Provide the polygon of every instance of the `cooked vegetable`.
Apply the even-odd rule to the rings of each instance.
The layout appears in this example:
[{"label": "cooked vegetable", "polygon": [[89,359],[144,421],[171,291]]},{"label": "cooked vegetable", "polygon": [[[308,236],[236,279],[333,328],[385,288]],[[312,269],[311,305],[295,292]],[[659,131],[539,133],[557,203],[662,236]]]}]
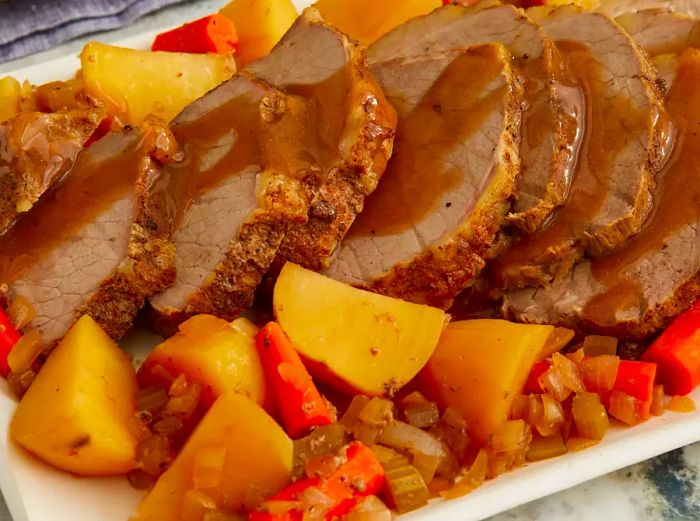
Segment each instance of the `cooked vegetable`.
[{"label": "cooked vegetable", "polygon": [[666,392],[673,395],[686,395],[700,383],[700,301],[677,318],[654,342],[642,356],[642,361],[657,363],[659,382],[664,385]]},{"label": "cooked vegetable", "polygon": [[665,391],[663,385],[655,385],[653,389],[653,395],[650,413],[656,417],[662,415],[665,409]]},{"label": "cooked vegetable", "polygon": [[619,365],[613,390],[636,398],[639,409],[639,416],[642,420],[650,418],[650,411],[653,398],[653,388],[655,381],[657,367],[655,363],[642,362],[638,361],[622,360]]},{"label": "cooked vegetable", "polygon": [[524,387],[524,393],[542,393],[545,391],[540,384],[539,379],[551,366],[551,360],[541,360],[534,363]]},{"label": "cooked vegetable", "polygon": [[615,390],[610,395],[608,409],[609,414],[615,418],[629,425],[635,425],[647,419],[642,413],[642,405],[638,399],[624,392]]},{"label": "cooked vegetable", "polygon": [[[314,5],[321,13],[328,22],[337,27],[342,31],[364,44],[370,44],[384,34],[390,31],[412,18],[429,13],[441,5],[440,0],[383,0],[377,3],[370,0],[318,0]],[[373,13],[369,17],[368,13]]]},{"label": "cooked vegetable", "polygon": [[9,119],[19,113],[20,109],[20,104],[21,90],[20,83],[14,78],[10,76],[6,76],[1,78],[0,79],[0,123]]},{"label": "cooked vegetable", "polygon": [[472,320],[448,324],[434,353],[421,373],[421,382],[429,395],[437,400],[439,405],[452,407],[463,415],[469,426],[470,437],[483,446],[497,427],[508,419],[515,396],[521,393],[529,373],[543,346],[554,329],[550,326],[516,324],[500,320]]},{"label": "cooked vegetable", "polygon": [[522,420],[512,420],[501,423],[495,430],[491,438],[491,449],[488,464],[487,476],[490,480],[507,471],[517,467],[524,463],[532,438],[532,431],[529,425]]},{"label": "cooked vegetable", "polygon": [[588,392],[579,393],[573,398],[572,407],[572,412],[578,433],[581,437],[593,440],[602,440],[606,433],[609,427],[609,419],[605,408],[602,404],[598,394]]},{"label": "cooked vegetable", "polygon": [[392,420],[382,430],[378,439],[378,443],[396,449],[410,453],[414,457],[413,465],[418,468],[425,482],[430,483],[438,467],[446,456],[445,451],[440,440],[428,433],[414,426],[398,421]]},{"label": "cooked vegetable", "polygon": [[[241,510],[253,495],[266,498],[276,493],[288,482],[292,470],[293,445],[291,440],[270,416],[255,403],[237,393],[229,392],[220,397],[211,407],[168,470],[159,478],[154,487],[139,506],[134,521],[161,521],[165,519],[179,519],[181,503],[173,498],[183,498],[187,492],[196,488],[196,481],[215,479],[210,475],[220,475],[220,483],[216,489],[207,491],[216,508],[227,512]],[[219,470],[213,457],[216,453],[225,455],[223,466]]]},{"label": "cooked vegetable", "polygon": [[233,0],[219,11],[234,22],[238,33],[239,43],[236,54],[236,60],[241,68],[258,58],[267,55],[291,26],[298,16],[293,3],[289,0]]},{"label": "cooked vegetable", "polygon": [[562,455],[567,453],[567,447],[560,433],[559,433],[546,437],[539,437],[535,438],[531,441],[527,455],[527,460],[531,462],[543,460]]},{"label": "cooked vegetable", "polygon": [[408,512],[426,505],[430,496],[427,486],[418,470],[410,464],[407,458],[392,449],[379,445],[372,448],[383,468],[386,476],[387,493],[392,507],[400,513]]},{"label": "cooked vegetable", "polygon": [[136,440],[127,427],[127,419],[134,414],[137,385],[135,372],[128,357],[89,316],[85,315],[76,322],[50,356],[19,404],[11,423],[10,434],[14,441],[43,460],[61,469],[80,475],[112,475],[125,473],[134,467]]},{"label": "cooked vegetable", "polygon": [[[354,505],[353,499],[377,494],[385,483],[385,474],[378,458],[371,449],[358,442],[352,442],[342,450],[339,458],[342,463],[327,475],[298,480],[274,496],[270,501],[265,503],[249,516],[249,521],[286,521],[292,519],[301,519],[302,515],[311,513],[324,516],[317,519],[336,519],[351,510]],[[304,496],[319,498],[305,506]],[[279,505],[280,502],[287,502],[288,506]]]},{"label": "cooked vegetable", "polygon": [[169,388],[172,382],[180,375],[184,375],[189,383],[198,382],[203,391],[202,397],[207,406],[227,391],[234,391],[246,396],[259,405],[264,405],[266,398],[266,389],[262,366],[254,341],[255,326],[246,319],[240,318],[231,323],[210,315],[196,315],[180,325],[178,333],[157,346],[148,356],[139,371],[138,376],[142,388],[158,385],[164,388]]},{"label": "cooked vegetable", "polygon": [[7,358],[7,362],[11,371],[15,374],[20,374],[31,369],[33,364],[43,350],[43,345],[41,335],[38,330],[30,329],[19,339],[10,352]]},{"label": "cooked vegetable", "polygon": [[695,411],[696,407],[694,401],[690,398],[686,396],[673,396],[670,400],[668,404],[666,405],[666,409],[676,412],[686,413]]},{"label": "cooked vegetable", "polygon": [[576,452],[594,446],[600,442],[597,440],[593,440],[585,438],[577,437],[571,437],[566,440],[566,447],[569,452]]},{"label": "cooked vegetable", "polygon": [[616,337],[592,335],[585,337],[583,344],[583,349],[586,356],[593,357],[604,355],[616,356],[617,352],[617,347],[618,341]]},{"label": "cooked vegetable", "polygon": [[584,384],[588,391],[602,395],[612,390],[615,384],[620,363],[619,357],[608,355],[599,355],[590,357],[584,358],[579,365]]},{"label": "cooked vegetable", "polygon": [[482,448],[478,453],[474,461],[469,469],[458,483],[452,488],[439,494],[446,499],[452,499],[466,495],[482,485],[486,479],[488,468],[488,452]]},{"label": "cooked vegetable", "polygon": [[357,504],[350,513],[343,517],[343,521],[393,521],[393,515],[390,509],[376,496],[367,496],[358,502]]},{"label": "cooked vegetable", "polygon": [[198,54],[140,51],[91,42],[86,45],[81,54],[82,75],[86,93],[103,103],[109,115],[116,117],[123,124],[140,125],[149,114],[156,115],[167,121],[171,120],[187,105],[232,76],[236,69],[233,56],[217,54]]},{"label": "cooked vegetable", "polygon": [[10,371],[10,367],[8,363],[8,358],[13,348],[20,339],[21,335],[15,328],[10,319],[7,313],[0,309],[0,373],[3,377],[7,377]]},{"label": "cooked vegetable", "polygon": [[331,454],[334,455],[344,446],[350,441],[348,434],[344,426],[340,423],[333,423],[329,425],[318,427],[305,437],[294,441],[294,462],[293,477],[297,478],[303,476],[306,461],[314,457]]},{"label": "cooked vegetable", "polygon": [[390,395],[412,379],[425,364],[435,348],[445,321],[445,313],[437,309],[363,291],[287,262],[282,270],[274,290],[274,310],[278,321],[296,349],[304,358],[311,373],[344,391],[357,392],[371,396]]},{"label": "cooked vegetable", "polygon": [[439,411],[436,402],[427,402],[423,403],[410,403],[403,406],[403,412],[407,422],[413,426],[420,428],[426,428],[437,424],[440,418]]},{"label": "cooked vegetable", "polygon": [[230,54],[235,52],[238,42],[237,30],[234,24],[229,18],[222,14],[213,14],[188,23],[179,27],[157,35],[150,50],[157,51],[194,53],[213,53]]},{"label": "cooked vegetable", "polygon": [[271,322],[262,328],[256,337],[256,347],[263,365],[265,376],[273,392],[287,432],[291,437],[295,438],[307,433],[312,427],[331,424],[333,420],[331,412],[313,382],[292,344],[276,322]]},{"label": "cooked vegetable", "polygon": [[552,366],[540,377],[539,381],[542,388],[560,402],[564,401],[573,392],[582,392],[586,390],[577,364],[566,356],[557,353],[553,353],[552,358]]},{"label": "cooked vegetable", "polygon": [[552,333],[551,333],[541,351],[539,357],[541,358],[545,358],[549,357],[556,352],[558,352],[568,345],[575,335],[574,331],[566,328],[556,327]]}]

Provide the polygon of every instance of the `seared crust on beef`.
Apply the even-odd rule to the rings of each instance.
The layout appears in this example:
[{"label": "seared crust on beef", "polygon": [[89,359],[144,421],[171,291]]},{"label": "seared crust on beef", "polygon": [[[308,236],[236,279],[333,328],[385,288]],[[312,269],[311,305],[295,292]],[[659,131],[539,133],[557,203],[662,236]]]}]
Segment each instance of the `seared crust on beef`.
[{"label": "seared crust on beef", "polygon": [[21,113],[0,124],[0,232],[6,229],[17,215],[30,209],[40,196],[65,174],[72,167],[78,154],[83,148],[84,144],[93,134],[103,117],[103,112],[95,109],[78,109],[65,112],[50,113],[28,112]]}]

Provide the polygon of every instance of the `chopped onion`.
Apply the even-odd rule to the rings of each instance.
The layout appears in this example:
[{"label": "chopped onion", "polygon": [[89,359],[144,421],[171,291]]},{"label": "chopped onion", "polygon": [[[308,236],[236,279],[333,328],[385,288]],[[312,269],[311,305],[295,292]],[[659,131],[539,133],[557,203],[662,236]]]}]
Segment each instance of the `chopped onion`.
[{"label": "chopped onion", "polygon": [[437,438],[422,430],[400,421],[393,420],[383,429],[378,442],[393,448],[408,450],[414,453],[440,458],[444,457],[444,451],[441,442]]},{"label": "chopped onion", "polygon": [[591,392],[601,394],[606,393],[612,389],[615,383],[620,363],[619,357],[608,355],[597,355],[597,356],[586,358],[580,363],[579,367],[584,384],[587,390]]},{"label": "chopped onion", "polygon": [[580,364],[582,360],[583,360],[585,355],[583,349],[584,348],[580,348],[564,355],[565,357],[575,364]]},{"label": "chopped onion", "polygon": [[550,436],[559,432],[564,422],[564,412],[561,404],[550,395],[544,394],[539,397],[542,403],[542,415],[535,420],[534,426],[541,436]]},{"label": "chopped onion", "polygon": [[136,401],[136,411],[146,411],[152,414],[155,414],[161,411],[165,406],[168,401],[168,396],[165,390],[160,386],[154,385],[139,390]]},{"label": "chopped onion", "polygon": [[568,451],[561,434],[558,433],[551,436],[534,438],[530,444],[527,454],[527,460],[531,462],[547,459],[565,454]]},{"label": "chopped onion", "polygon": [[552,354],[552,367],[559,373],[561,380],[565,387],[574,392],[583,392],[586,390],[577,365],[565,356],[558,353]]},{"label": "chopped onion", "polygon": [[486,478],[488,467],[488,452],[482,448],[477,455],[473,464],[463,477],[453,488],[440,493],[441,496],[446,499],[454,499],[465,495],[471,492],[483,484]]},{"label": "chopped onion", "polygon": [[353,432],[360,421],[359,415],[363,408],[368,404],[370,400],[367,396],[361,395],[355,395],[353,399],[342,417],[340,418],[339,423],[345,426],[348,432]]},{"label": "chopped onion", "polygon": [[609,418],[604,406],[602,404],[599,395],[594,393],[584,392],[576,395],[573,400],[572,405],[572,412],[578,433],[581,437],[596,440],[602,440],[606,433],[609,427]]},{"label": "chopped onion", "polygon": [[606,336],[591,335],[584,338],[583,349],[586,356],[593,357],[601,355],[606,355],[615,356],[617,353],[618,340],[616,337]]},{"label": "chopped onion", "polygon": [[178,433],[182,430],[183,426],[183,422],[179,419],[173,416],[168,416],[154,423],[153,426],[154,430],[159,434],[165,436],[171,436]]},{"label": "chopped onion", "polygon": [[218,489],[222,482],[223,470],[226,458],[227,450],[224,446],[223,447],[209,448],[201,449],[196,453],[193,463],[193,472],[192,477],[194,488],[198,490],[214,489]]},{"label": "chopped onion", "polygon": [[38,330],[32,329],[23,334],[14,346],[7,357],[7,362],[11,370],[15,374],[20,374],[31,369],[33,364],[43,350],[43,344],[41,335]]},{"label": "chopped onion", "polygon": [[177,415],[183,418],[190,418],[200,403],[201,387],[198,383],[188,384],[186,391],[182,395],[170,397],[165,406],[164,413],[167,414]]},{"label": "chopped onion", "polygon": [[593,440],[585,438],[577,437],[572,437],[566,440],[567,451],[571,452],[576,452],[594,446],[600,442],[597,440]]},{"label": "chopped onion", "polygon": [[685,413],[696,411],[696,407],[694,401],[690,398],[686,396],[673,396],[667,405],[665,409],[676,412]]},{"label": "chopped onion", "polygon": [[629,425],[635,425],[639,423],[644,419],[640,413],[640,403],[636,398],[628,394],[618,391],[613,391],[610,396],[610,402],[608,412],[615,418]]},{"label": "chopped onion", "polygon": [[142,442],[151,437],[152,434],[148,426],[138,414],[129,417],[126,421],[126,426],[129,431],[136,440],[138,442]]},{"label": "chopped onion", "polygon": [[359,422],[355,428],[353,433],[355,440],[369,446],[373,445],[377,443],[383,428],[381,426],[371,425],[361,422]]},{"label": "chopped onion", "polygon": [[367,496],[358,503],[353,510],[342,518],[342,521],[392,521],[393,515],[389,508],[376,496]]},{"label": "chopped onion", "polygon": [[413,391],[401,400],[401,405],[404,407],[411,405],[419,405],[429,403],[429,400],[419,391]]},{"label": "chopped onion", "polygon": [[405,407],[403,411],[406,419],[409,424],[419,428],[426,428],[437,424],[440,418],[438,408],[436,402],[427,402],[423,404],[410,404]]},{"label": "chopped onion", "polygon": [[316,487],[311,487],[306,489],[300,494],[299,499],[301,503],[301,508],[304,512],[303,519],[305,521],[322,521],[325,519],[327,511],[333,506],[333,501]]},{"label": "chopped onion", "polygon": [[448,407],[443,414],[437,426],[430,429],[430,433],[439,440],[445,443],[454,456],[461,462],[464,458],[467,449],[470,443],[470,439],[467,433],[467,424],[461,414],[454,409]]},{"label": "chopped onion", "polygon": [[419,453],[414,453],[413,455],[412,462],[413,466],[419,471],[425,483],[428,484],[432,481],[444,457],[431,456]]},{"label": "chopped onion", "polygon": [[651,414],[655,416],[659,416],[663,415],[665,408],[665,395],[664,386],[661,384],[657,385],[654,385],[652,395],[652,402],[650,410]]},{"label": "chopped onion", "polygon": [[370,400],[362,409],[359,414],[359,420],[369,425],[376,426],[383,426],[393,419],[393,403],[389,400],[375,397]]},{"label": "chopped onion", "polygon": [[184,374],[180,374],[171,384],[168,391],[169,396],[174,397],[178,397],[182,396],[186,394],[189,386],[186,378]]},{"label": "chopped onion", "polygon": [[529,396],[525,395],[516,395],[513,400],[513,404],[511,410],[511,419],[526,419],[528,414],[529,406]]},{"label": "chopped onion", "polygon": [[548,337],[539,355],[540,358],[547,358],[556,352],[560,351],[574,338],[575,334],[573,330],[557,327]]},{"label": "chopped onion", "polygon": [[36,315],[36,311],[30,302],[23,296],[19,295],[13,299],[7,310],[8,315],[13,326],[19,331],[23,329],[33,320]]},{"label": "chopped onion", "polygon": [[568,387],[564,385],[564,382],[558,370],[553,367],[551,367],[539,377],[538,382],[544,391],[554,397],[558,401],[562,402],[568,398],[572,391]]},{"label": "chopped onion", "polygon": [[514,452],[522,448],[523,443],[526,436],[526,423],[522,420],[511,420],[503,423],[497,427],[492,436],[491,441],[491,447],[494,453],[505,453]]},{"label": "chopped onion", "polygon": [[174,458],[174,453],[167,438],[154,435],[143,442],[137,447],[136,458],[139,468],[151,476],[158,476],[166,470]]}]

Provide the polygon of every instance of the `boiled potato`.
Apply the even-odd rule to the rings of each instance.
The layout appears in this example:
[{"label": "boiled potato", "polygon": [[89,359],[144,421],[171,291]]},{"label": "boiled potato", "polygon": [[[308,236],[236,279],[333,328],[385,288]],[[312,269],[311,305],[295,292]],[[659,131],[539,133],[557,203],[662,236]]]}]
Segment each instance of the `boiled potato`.
[{"label": "boiled potato", "polygon": [[486,444],[489,437],[500,424],[508,420],[514,397],[521,392],[531,369],[547,340],[554,331],[554,326],[517,324],[501,320],[483,320],[456,321],[447,326],[434,353],[421,373],[420,380],[425,391],[443,407],[452,407],[463,415],[469,426],[470,437],[480,444]]},{"label": "boiled potato", "polygon": [[140,505],[133,521],[159,521],[180,519],[179,513],[183,499],[187,492],[195,488],[198,476],[197,463],[204,456],[209,454],[209,471],[206,477],[210,479],[212,474],[219,477],[204,491],[221,508],[227,510],[240,510],[248,498],[257,497],[261,500],[279,491],[289,480],[292,467],[293,443],[280,426],[261,408],[246,398],[235,393],[228,393],[217,400],[200,423],[169,469],[159,478],[156,484]]},{"label": "boiled potato", "polygon": [[0,79],[0,122],[5,121],[16,115],[19,111],[21,92],[20,84],[14,77],[7,76]]},{"label": "boiled potato", "polygon": [[282,270],[274,289],[273,305],[276,318],[296,349],[304,358],[311,373],[345,391],[377,396],[392,393],[412,379],[424,365],[434,350],[446,320],[446,314],[441,310],[363,291],[287,262]]},{"label": "boiled potato", "polygon": [[327,21],[363,44],[368,45],[410,19],[428,13],[442,5],[442,0],[383,0],[379,2],[375,0],[318,0],[314,5]]},{"label": "boiled potato", "polygon": [[[139,371],[138,378],[143,387],[154,384],[166,386],[180,374],[184,374],[189,382],[198,382],[203,390],[202,396],[206,403],[210,404],[221,395],[230,390],[244,395],[261,406],[265,399],[265,383],[261,364],[255,345],[255,336],[257,329],[251,322],[244,318],[238,319],[231,323],[210,315],[196,315],[179,326],[179,332],[159,345],[149,354]],[[163,373],[163,368],[171,378],[169,381]]]},{"label": "boiled potato", "polygon": [[239,43],[236,52],[236,60],[242,68],[252,61],[268,54],[291,26],[298,16],[297,12],[291,0],[233,0],[219,11],[234,21],[238,33]]},{"label": "boiled potato", "polygon": [[136,375],[129,358],[89,316],[85,315],[76,322],[50,356],[19,404],[11,423],[10,434],[14,441],[41,459],[60,469],[80,475],[90,476],[123,474],[134,468],[136,442],[126,426],[126,420],[135,413],[135,399],[137,391]]},{"label": "boiled potato", "polygon": [[86,45],[81,54],[82,75],[86,93],[103,102],[108,113],[117,117],[123,124],[140,125],[149,113],[158,116],[167,121],[171,120],[187,105],[232,76],[236,70],[234,58],[230,55],[214,54],[199,54],[141,51],[112,46],[92,41]]}]

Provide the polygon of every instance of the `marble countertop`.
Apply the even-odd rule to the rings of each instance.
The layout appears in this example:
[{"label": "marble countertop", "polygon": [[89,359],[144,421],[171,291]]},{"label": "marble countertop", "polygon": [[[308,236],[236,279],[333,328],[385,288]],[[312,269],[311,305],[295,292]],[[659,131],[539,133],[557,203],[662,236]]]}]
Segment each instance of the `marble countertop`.
[{"label": "marble countertop", "polygon": [[[640,464],[633,466],[493,517],[488,521],[599,521],[604,520],[627,521],[667,521],[700,520],[700,443],[677,450]],[[100,34],[96,37],[101,41],[112,42],[166,25],[173,25],[205,15],[216,10],[224,2],[220,0],[201,0],[180,4],[143,18],[127,28]],[[97,38],[93,35],[89,38],[78,39],[56,47],[48,51],[15,61],[0,64],[0,74],[70,54],[78,54],[86,40]],[[0,521],[12,521],[4,502],[0,500]]]}]

